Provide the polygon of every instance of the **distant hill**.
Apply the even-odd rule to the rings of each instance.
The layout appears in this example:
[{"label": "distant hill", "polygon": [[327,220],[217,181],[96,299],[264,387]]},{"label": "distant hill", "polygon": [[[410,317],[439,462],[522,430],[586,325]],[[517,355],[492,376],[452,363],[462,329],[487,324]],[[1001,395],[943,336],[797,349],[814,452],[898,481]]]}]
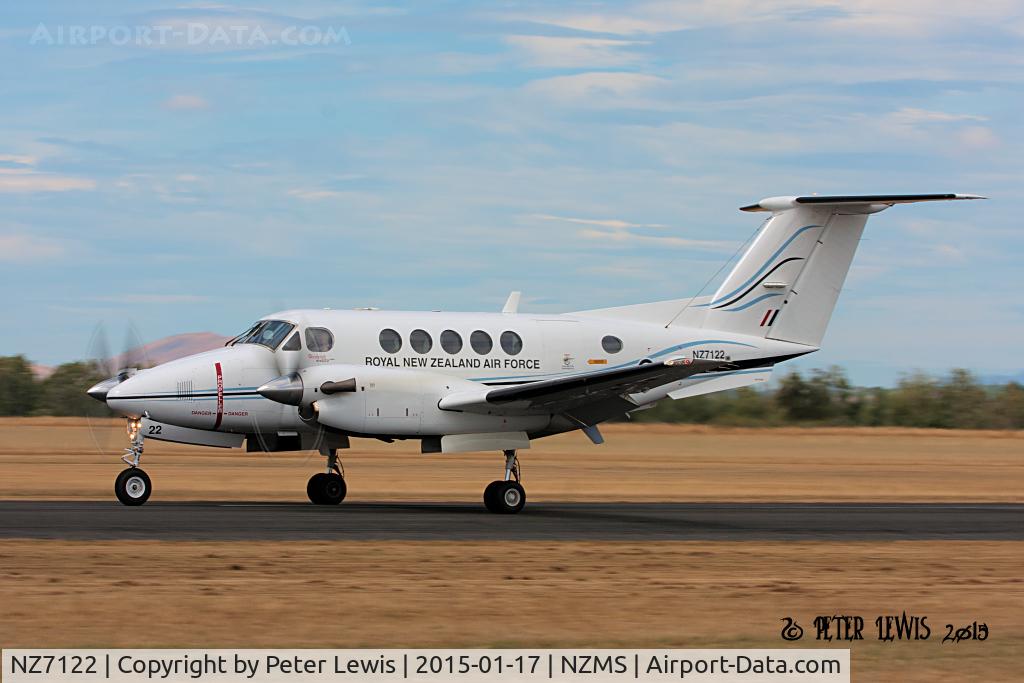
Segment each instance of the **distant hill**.
[{"label": "distant hill", "polygon": [[175,335],[152,342],[136,348],[124,355],[115,357],[115,367],[123,367],[125,358],[134,358],[136,363],[140,362],[147,366],[157,365],[190,355],[214,349],[223,346],[230,337],[208,332],[198,332]]},{"label": "distant hill", "polygon": [[37,381],[42,381],[52,375],[56,368],[49,366],[36,363],[32,363],[31,366],[32,373]]},{"label": "distant hill", "polygon": [[[111,361],[111,365],[116,368],[126,367],[130,364],[151,367],[187,356],[220,347],[231,338],[209,332],[199,332],[195,333],[186,333],[163,338],[136,348],[126,353],[114,357]],[[56,367],[33,363],[31,369],[37,381],[44,380],[54,373]]]}]

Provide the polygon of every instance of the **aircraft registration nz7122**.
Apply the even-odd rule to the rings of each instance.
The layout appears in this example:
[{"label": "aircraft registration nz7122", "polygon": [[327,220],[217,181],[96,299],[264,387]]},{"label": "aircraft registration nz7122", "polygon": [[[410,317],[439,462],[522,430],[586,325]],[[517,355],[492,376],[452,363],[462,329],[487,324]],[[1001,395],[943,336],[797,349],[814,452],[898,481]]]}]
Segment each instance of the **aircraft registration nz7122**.
[{"label": "aircraft registration nz7122", "polygon": [[680,399],[767,381],[775,364],[818,350],[868,216],[900,203],[980,198],[969,194],[900,195],[771,197],[742,209],[772,214],[716,292],[707,296],[561,314],[518,314],[518,293],[512,294],[502,313],[395,312],[375,310],[287,310],[265,317],[221,348],[142,370],[129,369],[91,388],[88,393],[127,417],[130,444],[123,459],[130,465],[115,480],[115,495],[126,505],[142,505],[152,492],[151,480],[139,466],[145,438],[210,446],[245,447],[251,451],[317,450],[327,458],[326,470],[311,477],[306,493],[315,504],[340,504],[348,490],[337,454],[355,437],[420,440],[424,454],[496,450],[504,454],[504,476],[485,487],[484,504],[491,512],[516,513],[526,502],[516,453],[543,437],[579,429],[596,445],[603,441],[597,425],[667,399]]}]

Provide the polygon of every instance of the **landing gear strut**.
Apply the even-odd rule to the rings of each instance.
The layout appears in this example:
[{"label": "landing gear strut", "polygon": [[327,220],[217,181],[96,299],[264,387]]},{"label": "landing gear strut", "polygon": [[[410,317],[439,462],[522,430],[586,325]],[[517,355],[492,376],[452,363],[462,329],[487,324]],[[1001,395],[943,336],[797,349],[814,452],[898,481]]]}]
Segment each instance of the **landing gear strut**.
[{"label": "landing gear strut", "polygon": [[318,505],[336,505],[341,503],[346,496],[347,488],[344,477],[344,473],[338,457],[336,448],[328,448],[321,452],[327,457],[327,471],[315,474],[309,480],[307,484],[307,494],[311,502]]},{"label": "landing gear strut", "polygon": [[129,418],[127,424],[127,432],[130,439],[130,446],[126,448],[122,460],[130,466],[121,472],[115,480],[114,489],[115,495],[122,504],[129,506],[138,506],[144,504],[148,499],[152,491],[152,486],[150,478],[139,466],[144,447],[141,426],[141,420],[137,418]]},{"label": "landing gear strut", "polygon": [[525,507],[526,499],[525,491],[520,482],[520,470],[515,450],[505,450],[503,453],[505,457],[505,472],[504,479],[492,482],[485,488],[483,498],[485,506],[489,511],[500,514],[514,514],[519,512]]}]

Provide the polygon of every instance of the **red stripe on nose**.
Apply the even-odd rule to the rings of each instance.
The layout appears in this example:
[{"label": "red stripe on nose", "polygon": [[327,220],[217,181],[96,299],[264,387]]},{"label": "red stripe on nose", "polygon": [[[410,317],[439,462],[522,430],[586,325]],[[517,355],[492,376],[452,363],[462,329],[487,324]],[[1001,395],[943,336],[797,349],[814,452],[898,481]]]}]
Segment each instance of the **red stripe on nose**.
[{"label": "red stripe on nose", "polygon": [[768,320],[769,316],[771,316],[773,309],[769,309],[765,314],[759,326],[765,326]]},{"label": "red stripe on nose", "polygon": [[217,396],[216,397],[216,417],[213,429],[218,429],[222,422],[223,416],[224,394],[223,390],[224,386],[221,363],[215,363],[216,383]]}]

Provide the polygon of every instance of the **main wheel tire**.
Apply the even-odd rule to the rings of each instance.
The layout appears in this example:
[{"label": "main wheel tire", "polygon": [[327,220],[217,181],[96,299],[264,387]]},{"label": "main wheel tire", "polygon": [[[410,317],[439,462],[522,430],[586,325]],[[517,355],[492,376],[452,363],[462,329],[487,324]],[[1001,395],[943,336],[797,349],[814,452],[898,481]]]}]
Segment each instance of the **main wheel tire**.
[{"label": "main wheel tire", "polygon": [[488,486],[485,490],[485,503],[490,511],[500,514],[515,514],[519,512],[525,507],[526,501],[525,489],[516,481],[497,481]]},{"label": "main wheel tire", "polygon": [[312,503],[317,505],[322,504],[321,499],[321,494],[322,488],[321,479],[327,475],[324,473],[317,473],[310,478],[307,483],[307,496]]},{"label": "main wheel tire", "polygon": [[500,511],[498,508],[498,494],[497,489],[506,483],[500,480],[489,483],[484,491],[483,500],[485,507],[488,511],[496,513]]},{"label": "main wheel tire", "polygon": [[307,484],[307,495],[312,503],[320,505],[337,505],[343,501],[347,493],[347,486],[343,477],[336,474],[318,473],[310,478]]},{"label": "main wheel tire", "polygon": [[141,468],[131,467],[122,471],[115,480],[114,491],[117,498],[124,506],[139,506],[144,504],[150,496],[152,491],[152,486],[150,478]]}]

